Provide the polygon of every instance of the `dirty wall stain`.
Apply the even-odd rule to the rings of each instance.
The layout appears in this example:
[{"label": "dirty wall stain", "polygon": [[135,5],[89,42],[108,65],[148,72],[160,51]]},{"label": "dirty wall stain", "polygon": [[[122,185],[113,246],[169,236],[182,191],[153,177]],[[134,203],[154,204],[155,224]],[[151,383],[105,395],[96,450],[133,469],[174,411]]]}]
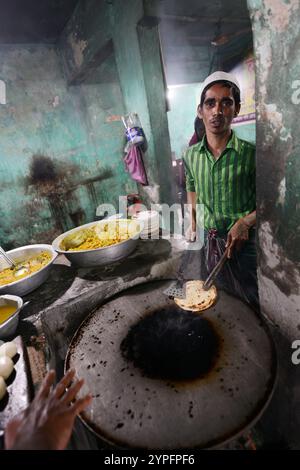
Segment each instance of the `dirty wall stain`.
[{"label": "dirty wall stain", "polygon": [[32,156],[29,168],[29,176],[25,177],[23,181],[26,193],[47,201],[54,223],[56,229],[61,232],[70,228],[70,222],[74,225],[80,225],[85,223],[85,213],[76,194],[76,190],[81,186],[85,186],[92,205],[96,208],[98,202],[95,184],[112,177],[114,173],[109,169],[105,169],[99,174],[91,178],[78,178],[80,175],[80,167],[73,163],[62,162],[41,154],[36,154]]}]

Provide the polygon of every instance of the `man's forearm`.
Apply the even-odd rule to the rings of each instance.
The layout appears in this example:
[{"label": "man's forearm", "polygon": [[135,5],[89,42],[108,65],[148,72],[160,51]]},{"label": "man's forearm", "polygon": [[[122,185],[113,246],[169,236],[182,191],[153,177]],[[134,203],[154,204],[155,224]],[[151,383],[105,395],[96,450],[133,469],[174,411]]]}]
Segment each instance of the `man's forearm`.
[{"label": "man's forearm", "polygon": [[188,191],[187,194],[187,202],[191,210],[190,211],[191,222],[192,230],[195,231],[196,231],[196,192],[192,192]]},{"label": "man's forearm", "polygon": [[252,212],[243,217],[243,220],[248,227],[249,228],[253,227],[256,223],[256,210]]}]

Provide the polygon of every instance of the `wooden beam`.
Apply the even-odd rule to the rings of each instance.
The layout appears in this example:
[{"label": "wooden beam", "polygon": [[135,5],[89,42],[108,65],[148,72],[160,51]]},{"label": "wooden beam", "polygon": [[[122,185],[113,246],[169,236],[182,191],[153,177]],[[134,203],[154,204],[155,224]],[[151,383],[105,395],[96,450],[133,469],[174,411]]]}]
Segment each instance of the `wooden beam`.
[{"label": "wooden beam", "polygon": [[[176,15],[162,14],[158,17],[164,21],[176,22],[191,23],[199,23],[203,22],[216,24],[216,23],[220,22],[220,17],[204,16],[182,16]],[[232,17],[222,17],[221,20],[222,24],[226,23],[227,24],[250,24],[250,17],[240,17],[236,18]]]},{"label": "wooden beam", "polygon": [[68,82],[68,86],[77,85],[81,84],[89,78],[94,71],[114,52],[113,43],[112,39],[109,39],[103,46],[99,48],[87,62],[84,62],[82,66],[69,78]]}]

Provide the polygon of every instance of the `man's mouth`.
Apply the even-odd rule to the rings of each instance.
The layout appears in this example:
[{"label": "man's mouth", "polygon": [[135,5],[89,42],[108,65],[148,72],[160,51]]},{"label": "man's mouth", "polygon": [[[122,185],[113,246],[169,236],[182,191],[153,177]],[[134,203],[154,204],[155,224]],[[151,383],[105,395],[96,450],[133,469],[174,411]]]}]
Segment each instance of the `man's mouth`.
[{"label": "man's mouth", "polygon": [[211,124],[216,127],[217,127],[221,126],[224,122],[224,120],[222,119],[215,119],[211,121]]}]

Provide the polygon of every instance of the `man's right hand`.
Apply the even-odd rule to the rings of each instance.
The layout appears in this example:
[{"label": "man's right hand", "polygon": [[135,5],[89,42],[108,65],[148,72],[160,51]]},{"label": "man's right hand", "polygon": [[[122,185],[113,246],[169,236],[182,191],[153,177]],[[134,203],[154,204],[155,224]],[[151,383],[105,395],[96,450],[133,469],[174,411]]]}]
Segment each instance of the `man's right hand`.
[{"label": "man's right hand", "polygon": [[196,233],[195,229],[191,226],[189,226],[185,233],[185,237],[188,242],[195,242],[196,240]]}]

